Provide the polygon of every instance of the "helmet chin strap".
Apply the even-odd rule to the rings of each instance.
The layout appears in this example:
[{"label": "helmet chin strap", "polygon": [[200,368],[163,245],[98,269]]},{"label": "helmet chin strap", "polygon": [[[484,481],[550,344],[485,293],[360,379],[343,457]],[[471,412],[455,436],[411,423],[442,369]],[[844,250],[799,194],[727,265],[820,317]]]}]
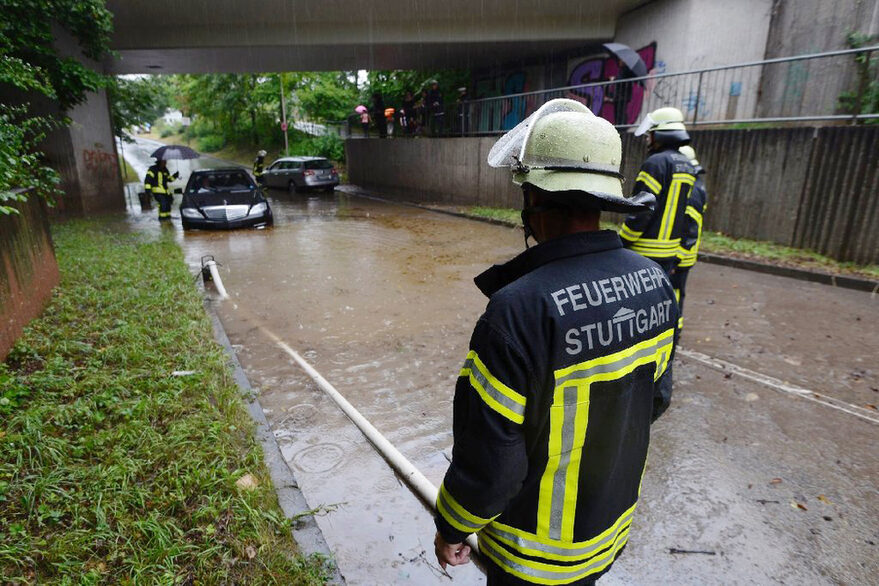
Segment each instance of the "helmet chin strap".
[{"label": "helmet chin strap", "polygon": [[522,210],[521,215],[522,220],[523,224],[525,246],[526,250],[530,248],[529,244],[528,239],[533,236],[533,231],[530,225],[529,218],[530,213],[527,208]]}]

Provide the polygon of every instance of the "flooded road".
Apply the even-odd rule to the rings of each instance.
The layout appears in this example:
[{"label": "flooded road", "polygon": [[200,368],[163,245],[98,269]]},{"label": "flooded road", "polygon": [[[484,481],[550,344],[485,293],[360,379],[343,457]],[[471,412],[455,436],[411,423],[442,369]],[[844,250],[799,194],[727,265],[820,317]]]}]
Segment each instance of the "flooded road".
[{"label": "flooded road", "polygon": [[[521,231],[338,193],[315,196],[267,193],[276,217],[273,229],[224,232],[181,232],[178,219],[162,229],[174,230],[194,273],[203,254],[215,255],[230,300],[216,304],[223,324],[259,397],[286,461],[290,465],[349,584],[482,584],[485,578],[472,564],[443,575],[434,561],[432,516],[342,413],[264,332],[269,331],[300,353],[436,485],[442,480],[451,443],[451,403],[455,378],[465,356],[471,330],[486,303],[471,279],[489,265],[510,258],[522,250]],[[648,467],[631,542],[603,584],[665,584],[868,583],[879,576],[876,443],[879,425],[679,356],[673,405],[654,427]],[[868,410],[879,401],[879,301],[874,295],[700,263],[690,276],[682,346]],[[158,230],[155,214],[130,211],[130,223],[142,230]]]}]

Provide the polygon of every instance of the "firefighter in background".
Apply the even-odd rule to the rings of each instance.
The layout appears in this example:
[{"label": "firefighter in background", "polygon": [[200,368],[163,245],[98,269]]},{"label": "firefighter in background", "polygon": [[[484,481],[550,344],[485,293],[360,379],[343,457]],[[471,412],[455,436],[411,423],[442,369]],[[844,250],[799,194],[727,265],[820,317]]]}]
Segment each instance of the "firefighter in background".
[{"label": "firefighter in background", "polygon": [[651,422],[666,408],[656,391],[672,358],[677,309],[669,278],[655,263],[624,248],[616,232],[598,228],[601,210],[629,213],[649,209],[656,197],[646,192],[627,199],[622,193],[621,142],[616,129],[577,101],[558,99],[548,102],[493,146],[488,161],[492,167],[510,166],[524,197],[522,214],[527,240],[530,235],[539,243],[503,265],[493,266],[474,280],[489,301],[472,334],[470,348],[456,384],[453,413],[454,453],[437,498],[435,552],[442,567],[469,562],[468,534],[476,532],[487,566],[488,584],[591,584],[609,568],[626,544],[647,455]]},{"label": "firefighter in background", "polygon": [[144,181],[145,191],[155,197],[159,204],[158,216],[159,220],[170,220],[171,216],[171,206],[173,202],[173,197],[170,183],[175,179],[179,177],[179,172],[175,172],[173,175],[168,171],[166,161],[160,158],[153,165],[148,168]]},{"label": "firefighter in background", "polygon": [[684,220],[684,227],[678,254],[678,264],[672,276],[672,281],[678,300],[679,309],[681,316],[679,320],[679,330],[682,329],[683,321],[682,315],[685,296],[686,283],[689,271],[697,261],[697,256],[701,240],[703,224],[703,216],[707,208],[707,195],[703,178],[705,171],[697,159],[695,151],[690,145],[680,146],[679,151],[689,159],[695,170],[696,180],[689,195]]},{"label": "firefighter in background", "polygon": [[686,156],[677,150],[690,142],[680,110],[666,106],[647,115],[635,132],[635,136],[646,135],[648,154],[637,175],[633,193],[647,191],[654,194],[657,200],[656,208],[650,212],[627,216],[620,233],[625,246],[657,262],[670,275],[677,264],[677,255],[683,228],[685,212],[689,194],[695,181],[695,170]]},{"label": "firefighter in background", "polygon": [[[688,197],[695,182],[695,170],[687,157],[677,150],[690,142],[681,111],[672,107],[664,107],[649,113],[635,131],[635,136],[646,135],[648,154],[637,175],[633,193],[647,191],[656,195],[656,207],[652,212],[628,215],[620,231],[620,235],[626,247],[655,261],[672,279],[678,262],[678,254],[684,227]],[[664,381],[662,390],[666,401],[670,402],[672,390],[672,364],[668,366],[669,375]],[[677,330],[675,341],[680,334]]]},{"label": "firefighter in background", "polygon": [[264,160],[266,155],[267,154],[265,150],[259,150],[253,164],[253,174],[258,184],[263,185],[264,164]]}]

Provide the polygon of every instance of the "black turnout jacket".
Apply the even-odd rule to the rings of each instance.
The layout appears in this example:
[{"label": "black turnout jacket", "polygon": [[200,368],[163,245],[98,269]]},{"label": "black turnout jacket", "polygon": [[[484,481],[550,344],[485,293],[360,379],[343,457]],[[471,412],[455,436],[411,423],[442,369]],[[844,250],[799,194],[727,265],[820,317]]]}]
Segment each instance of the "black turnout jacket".
[{"label": "black turnout jacket", "polygon": [[704,172],[701,166],[696,166],[696,180],[688,198],[683,232],[678,256],[679,260],[678,269],[688,269],[696,263],[698,252],[701,242],[703,223],[703,216],[707,209],[707,194],[704,182]]},{"label": "black turnout jacket", "polygon": [[650,423],[665,407],[658,397],[659,381],[673,356],[673,334],[678,315],[673,289],[664,271],[656,263],[622,247],[619,237],[612,231],[576,233],[539,244],[503,265],[496,265],[475,279],[477,285],[490,299],[484,314],[479,318],[454,392],[453,459],[438,493],[436,526],[448,543],[461,542],[469,533],[478,532],[481,552],[504,571],[526,581],[547,584],[568,584],[595,578],[607,570],[626,543],[646,461]]},{"label": "black turnout jacket", "polygon": [[656,196],[656,205],[654,210],[628,216],[621,229],[620,235],[627,247],[643,255],[662,263],[676,260],[684,227],[685,212],[690,191],[695,181],[695,170],[689,159],[674,148],[669,148],[651,154],[642,165],[637,177],[633,193],[645,191],[652,193]]}]

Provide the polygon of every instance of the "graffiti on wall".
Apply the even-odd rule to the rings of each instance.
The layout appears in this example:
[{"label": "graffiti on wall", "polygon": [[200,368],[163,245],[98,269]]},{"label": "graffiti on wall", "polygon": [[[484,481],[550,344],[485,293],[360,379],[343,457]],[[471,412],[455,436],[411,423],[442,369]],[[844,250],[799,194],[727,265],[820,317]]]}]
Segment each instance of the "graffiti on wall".
[{"label": "graffiti on wall", "polygon": [[83,157],[85,167],[92,176],[97,177],[113,177],[118,172],[117,167],[118,163],[116,154],[97,150],[82,149]]},{"label": "graffiti on wall", "polygon": [[[637,83],[575,88],[569,90],[568,97],[580,101],[589,107],[595,114],[604,118],[615,124],[633,124],[638,120],[645,95],[645,88]],[[569,65],[568,86],[575,86],[594,83],[616,79],[621,74],[616,58],[602,54],[573,60]],[[656,73],[656,41],[637,50],[649,73]]]},{"label": "graffiti on wall", "polygon": [[503,96],[513,96],[498,103],[491,101],[480,105],[477,114],[480,131],[499,127],[507,130],[512,128],[536,109],[541,102],[538,96],[516,96],[519,94],[542,89],[542,67],[529,67],[498,76],[488,77],[477,79],[475,85],[475,98],[479,99]]}]

